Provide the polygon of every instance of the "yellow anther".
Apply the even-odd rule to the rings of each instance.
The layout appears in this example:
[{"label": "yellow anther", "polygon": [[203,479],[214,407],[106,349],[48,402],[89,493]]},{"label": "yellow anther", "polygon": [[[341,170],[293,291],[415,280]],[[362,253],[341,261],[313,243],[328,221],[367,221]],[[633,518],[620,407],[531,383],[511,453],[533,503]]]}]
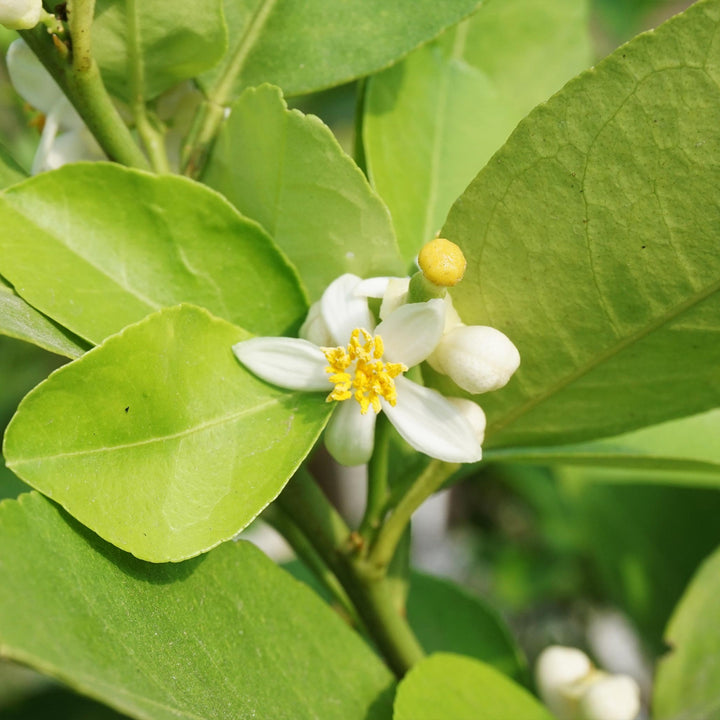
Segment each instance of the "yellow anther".
[{"label": "yellow anther", "polygon": [[347,347],[321,348],[328,362],[326,369],[328,379],[335,387],[327,397],[327,401],[343,401],[354,397],[359,404],[361,413],[365,414],[371,406],[377,414],[382,408],[380,399],[384,398],[393,406],[398,402],[394,379],[408,369],[403,363],[383,363],[384,345],[382,339],[379,335],[374,336],[362,329],[354,329]]},{"label": "yellow anther", "polygon": [[455,243],[443,238],[437,238],[423,245],[418,257],[418,264],[426,279],[434,284],[443,287],[450,287],[455,285],[463,279],[467,263],[462,251]]}]

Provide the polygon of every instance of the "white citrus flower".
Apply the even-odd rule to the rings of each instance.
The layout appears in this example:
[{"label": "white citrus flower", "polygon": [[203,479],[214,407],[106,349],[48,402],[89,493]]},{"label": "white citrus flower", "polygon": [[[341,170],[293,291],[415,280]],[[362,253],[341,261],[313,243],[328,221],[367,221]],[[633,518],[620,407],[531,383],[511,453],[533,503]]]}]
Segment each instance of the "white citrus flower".
[{"label": "white citrus flower", "polygon": [[43,13],[42,0],[0,0],[0,23],[6,27],[13,30],[29,29],[37,25]]},{"label": "white citrus flower", "polygon": [[32,174],[56,168],[68,163],[86,160],[104,160],[106,156],[76,111],[55,81],[22,38],[11,43],[7,53],[7,66],[11,81],[18,94],[31,105],[45,115],[45,121],[39,145],[33,161]]},{"label": "white citrus flower", "polygon": [[406,371],[426,359],[441,338],[445,315],[444,302],[440,300],[398,306],[376,325],[368,306],[367,295],[360,291],[370,283],[347,273],[334,281],[311,310],[298,338],[255,338],[236,344],[233,348],[235,355],[251,372],[270,383],[292,389],[327,393],[326,401],[338,403],[326,429],[325,440],[329,452],[342,464],[355,465],[367,462],[372,455],[376,414],[383,411],[402,437],[414,448],[433,457],[449,462],[474,462],[481,459],[481,447],[474,429],[463,413],[439,393],[415,383],[403,376]]}]

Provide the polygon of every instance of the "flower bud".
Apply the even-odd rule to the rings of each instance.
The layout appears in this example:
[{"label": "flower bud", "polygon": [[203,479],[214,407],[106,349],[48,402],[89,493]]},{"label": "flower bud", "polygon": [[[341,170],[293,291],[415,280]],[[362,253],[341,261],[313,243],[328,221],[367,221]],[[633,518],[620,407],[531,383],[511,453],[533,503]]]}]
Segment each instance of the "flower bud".
[{"label": "flower bud", "polygon": [[578,649],[569,647],[557,646],[550,646],[541,653],[535,666],[536,683],[540,697],[550,710],[557,716],[558,720],[573,720],[574,714],[574,703],[573,698],[569,697],[568,690],[573,684],[582,681],[592,670],[592,665],[587,655]]},{"label": "flower bud", "polygon": [[0,0],[0,23],[9,29],[16,30],[30,29],[37,25],[43,13],[42,0]]},{"label": "flower bud", "polygon": [[483,443],[486,426],[486,417],[484,412],[478,404],[468,399],[456,397],[445,397],[455,408],[459,410],[473,430],[480,445]]},{"label": "flower bud", "polygon": [[640,690],[634,679],[626,675],[604,675],[593,683],[584,691],[578,706],[578,720],[635,720],[640,710]]},{"label": "flower bud", "polygon": [[520,364],[520,355],[513,343],[501,332],[491,327],[483,326],[460,326],[453,329],[444,335],[429,361],[436,370],[447,375],[461,388],[472,394],[477,394],[499,389],[507,383]]},{"label": "flower bud", "polygon": [[418,256],[418,264],[426,279],[435,285],[442,287],[452,287],[462,280],[467,264],[463,252],[455,243],[443,238],[437,238],[424,245]]}]

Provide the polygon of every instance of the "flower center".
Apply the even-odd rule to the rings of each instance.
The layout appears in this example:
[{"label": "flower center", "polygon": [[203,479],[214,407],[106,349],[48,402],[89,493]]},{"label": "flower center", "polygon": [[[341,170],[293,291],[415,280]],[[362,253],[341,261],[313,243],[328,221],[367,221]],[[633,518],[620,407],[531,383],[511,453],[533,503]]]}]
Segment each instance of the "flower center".
[{"label": "flower center", "polygon": [[394,378],[409,369],[403,363],[389,363],[382,360],[384,349],[382,338],[378,335],[374,336],[359,327],[352,332],[350,341],[347,347],[321,348],[329,364],[326,368],[330,381],[335,387],[325,400],[329,401],[343,401],[353,397],[360,405],[362,414],[366,413],[371,405],[376,414],[381,411],[380,397],[386,400],[394,407],[397,401]]}]

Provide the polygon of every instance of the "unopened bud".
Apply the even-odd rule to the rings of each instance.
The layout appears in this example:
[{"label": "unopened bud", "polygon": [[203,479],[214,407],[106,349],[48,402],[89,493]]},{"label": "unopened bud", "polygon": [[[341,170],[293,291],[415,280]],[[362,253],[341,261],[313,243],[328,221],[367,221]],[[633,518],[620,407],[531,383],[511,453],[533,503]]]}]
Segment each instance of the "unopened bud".
[{"label": "unopened bud", "polygon": [[452,287],[462,280],[466,269],[467,263],[462,250],[455,243],[443,238],[437,238],[423,245],[418,257],[418,264],[426,279],[438,286],[445,287]]},{"label": "unopened bud", "polygon": [[573,716],[574,704],[572,698],[568,696],[567,689],[587,676],[592,670],[592,665],[587,655],[578,649],[569,647],[557,646],[550,646],[543,651],[537,661],[535,671],[537,688],[540,696],[543,701],[559,720],[572,720]]},{"label": "unopened bud", "polygon": [[594,682],[583,694],[580,700],[578,708],[578,720],[635,720],[640,710],[640,690],[634,679],[626,675],[603,675],[603,677]]},{"label": "unopened bud", "polygon": [[42,0],[0,0],[0,23],[6,27],[13,30],[21,30],[33,28],[39,21],[44,12],[42,5]]},{"label": "unopened bud", "polygon": [[461,388],[472,394],[477,394],[499,389],[507,383],[520,364],[520,356],[516,346],[501,332],[489,326],[460,326],[449,331],[443,337],[429,360],[434,368],[447,375]]}]

